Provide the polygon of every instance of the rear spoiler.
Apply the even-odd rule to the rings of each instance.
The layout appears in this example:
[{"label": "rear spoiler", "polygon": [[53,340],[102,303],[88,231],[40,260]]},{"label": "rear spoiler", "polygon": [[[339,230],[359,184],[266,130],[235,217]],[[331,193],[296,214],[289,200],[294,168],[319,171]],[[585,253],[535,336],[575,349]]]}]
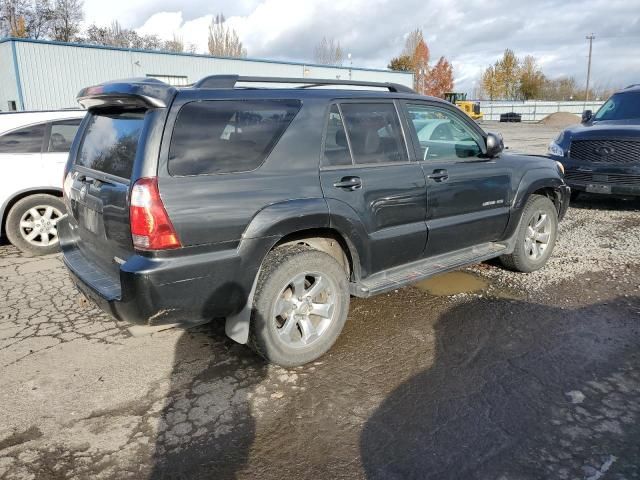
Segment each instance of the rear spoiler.
[{"label": "rear spoiler", "polygon": [[159,80],[152,78],[136,78],[127,80],[115,80],[98,85],[84,88],[77,94],[77,100],[84,108],[105,107],[114,106],[148,108],[163,108],[168,106],[177,93],[177,89]]}]

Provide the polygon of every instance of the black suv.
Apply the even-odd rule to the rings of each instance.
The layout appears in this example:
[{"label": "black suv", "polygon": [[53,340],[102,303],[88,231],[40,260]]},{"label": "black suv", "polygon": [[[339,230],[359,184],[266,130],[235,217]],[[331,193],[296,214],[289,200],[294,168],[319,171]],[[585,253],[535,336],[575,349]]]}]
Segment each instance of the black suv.
[{"label": "black suv", "polygon": [[[459,109],[442,100],[421,96],[401,85],[356,82],[225,76],[211,76],[180,90],[155,80],[118,81],[84,89],[78,97],[89,110],[70,153],[63,193],[69,216],[58,226],[64,260],[78,289],[118,319],[150,325],[226,318],[226,333],[237,342],[248,343],[268,360],[286,366],[299,365],[319,357],[333,345],[346,320],[350,296],[366,297],[398,288],[433,275],[499,256],[508,267],[528,273],[543,266],[553,250],[558,222],[566,212],[570,190],[564,183],[559,163],[546,158],[502,154],[502,138],[484,132]],[[250,88],[257,83],[289,83],[281,88]]]},{"label": "black suv", "polygon": [[640,85],[633,85],[614,94],[594,115],[588,110],[583,113],[582,124],[565,129],[549,146],[549,153],[552,158],[562,162],[566,170],[565,177],[575,195],[584,191],[592,193],[620,195],[625,196],[640,196]]}]

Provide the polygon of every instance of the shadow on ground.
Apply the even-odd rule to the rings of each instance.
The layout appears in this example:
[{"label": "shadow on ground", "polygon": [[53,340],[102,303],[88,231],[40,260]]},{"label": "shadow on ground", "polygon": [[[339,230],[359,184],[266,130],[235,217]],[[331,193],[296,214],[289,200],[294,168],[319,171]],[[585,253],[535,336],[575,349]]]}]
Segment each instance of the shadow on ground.
[{"label": "shadow on ground", "polygon": [[623,298],[611,302],[570,310],[514,301],[477,300],[455,307],[440,317],[435,325],[436,351],[434,365],[401,383],[367,419],[360,438],[360,454],[367,479],[433,478],[438,479],[484,479],[599,478],[608,471],[607,478],[639,478],[640,471],[640,298]]},{"label": "shadow on ground", "polygon": [[[237,473],[245,467],[255,434],[255,423],[250,400],[253,390],[265,378],[266,364],[248,349],[229,340],[224,334],[224,322],[215,322],[209,325],[194,328],[184,332],[176,345],[174,365],[169,393],[160,417],[154,454],[152,458],[153,468],[149,479],[163,479],[236,478]],[[203,369],[202,358],[212,359]]]}]

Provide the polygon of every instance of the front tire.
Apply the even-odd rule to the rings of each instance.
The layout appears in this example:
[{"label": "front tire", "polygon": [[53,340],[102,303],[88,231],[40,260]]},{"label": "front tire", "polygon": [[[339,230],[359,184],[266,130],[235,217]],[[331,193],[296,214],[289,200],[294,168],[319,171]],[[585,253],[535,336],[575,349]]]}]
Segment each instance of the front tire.
[{"label": "front tire", "polygon": [[249,346],[270,362],[286,367],[299,366],[319,358],[333,346],[345,323],[348,313],[350,299],[347,275],[343,267],[331,256],[326,253],[300,245],[280,247],[269,253],[261,269],[255,294],[250,329]]},{"label": "front tire", "polygon": [[535,271],[543,267],[548,260],[553,250],[557,236],[558,222],[558,214],[554,203],[546,197],[539,195],[531,195],[525,205],[516,236],[516,243],[514,251],[510,254],[501,256],[500,260],[505,267],[512,270],[527,273]]},{"label": "front tire", "polygon": [[57,231],[57,223],[65,212],[65,206],[60,198],[47,194],[34,194],[20,200],[10,209],[5,226],[7,236],[10,242],[24,253],[35,256],[56,253],[59,249],[59,243]]}]

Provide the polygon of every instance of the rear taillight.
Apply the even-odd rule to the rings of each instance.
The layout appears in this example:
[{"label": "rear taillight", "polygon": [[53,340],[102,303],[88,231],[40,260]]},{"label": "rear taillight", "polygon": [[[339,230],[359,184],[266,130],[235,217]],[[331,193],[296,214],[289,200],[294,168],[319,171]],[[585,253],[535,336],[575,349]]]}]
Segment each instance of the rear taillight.
[{"label": "rear taillight", "polygon": [[178,237],[165,209],[160,196],[156,177],[140,178],[134,185],[131,192],[130,209],[130,224],[134,247],[143,250],[156,250],[173,249],[181,247]]}]

